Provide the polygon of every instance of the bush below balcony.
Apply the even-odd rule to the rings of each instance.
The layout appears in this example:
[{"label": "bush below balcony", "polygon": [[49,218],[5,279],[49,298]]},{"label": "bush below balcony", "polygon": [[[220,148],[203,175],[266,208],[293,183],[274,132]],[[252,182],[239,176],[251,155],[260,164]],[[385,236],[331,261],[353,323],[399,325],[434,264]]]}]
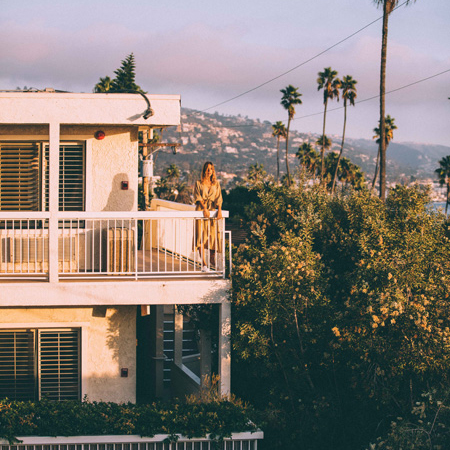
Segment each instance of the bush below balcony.
[{"label": "bush below balcony", "polygon": [[159,434],[175,435],[180,434],[189,438],[206,436],[218,440],[231,436],[232,432],[256,431],[257,427],[249,420],[252,413],[248,407],[239,402],[224,400],[215,402],[191,404],[183,403],[156,403],[143,405],[80,401],[53,402],[45,399],[37,402],[22,402],[5,399],[0,401],[0,437],[11,442],[16,441],[17,436],[57,436],[100,435],[138,435],[149,437]]}]

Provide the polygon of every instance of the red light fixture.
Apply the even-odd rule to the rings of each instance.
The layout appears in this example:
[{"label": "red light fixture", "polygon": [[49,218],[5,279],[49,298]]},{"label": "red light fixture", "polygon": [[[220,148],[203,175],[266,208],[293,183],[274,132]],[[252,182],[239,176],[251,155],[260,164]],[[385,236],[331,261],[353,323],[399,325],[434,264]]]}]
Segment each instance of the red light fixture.
[{"label": "red light fixture", "polygon": [[100,140],[104,139],[105,137],[105,132],[101,130],[97,130],[99,131],[96,131],[94,135],[95,139]]}]

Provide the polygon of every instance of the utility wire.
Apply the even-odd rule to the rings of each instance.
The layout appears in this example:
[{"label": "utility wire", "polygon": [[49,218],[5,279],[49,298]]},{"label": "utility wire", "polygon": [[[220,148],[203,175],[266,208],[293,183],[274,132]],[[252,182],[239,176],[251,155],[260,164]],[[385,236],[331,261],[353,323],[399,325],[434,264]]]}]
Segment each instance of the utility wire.
[{"label": "utility wire", "polygon": [[[262,87],[286,75],[299,68],[316,59],[320,56],[334,48],[344,42],[348,40],[365,29],[369,27],[383,18],[383,15],[348,36],[303,62],[284,72],[279,75],[272,78],[254,87],[231,98],[209,107],[198,112],[205,112],[209,110],[222,105],[230,102],[241,97]],[[409,0],[406,0],[391,11],[391,13],[406,4]]]},{"label": "utility wire", "polygon": [[[446,70],[441,72],[427,77],[397,88],[393,89],[384,93],[387,95],[404,89],[423,82],[433,78],[437,77],[446,73],[450,72],[450,68]],[[323,111],[321,112],[313,113],[295,118],[292,120],[298,120],[319,115],[323,115],[324,113]],[[380,94],[364,99],[355,102],[355,104],[361,103],[380,98]],[[328,112],[344,109],[344,105],[339,107],[332,108],[327,111]]]},{"label": "utility wire", "polygon": [[[400,87],[391,90],[386,92],[385,95],[387,95],[410,87],[439,76],[444,74],[450,72],[450,69],[448,69],[443,71]],[[325,113],[322,111],[320,112],[314,113],[302,116],[292,119],[293,121],[311,117],[319,115],[323,115]],[[253,127],[257,125],[252,124],[248,124],[246,125],[237,125],[223,126],[220,128],[238,128]],[[355,104],[363,103],[369,101],[377,99],[381,96],[379,94],[374,96],[363,99],[355,102]],[[327,110],[327,114],[329,112],[340,110],[344,108],[344,106],[341,106],[333,108]]]}]

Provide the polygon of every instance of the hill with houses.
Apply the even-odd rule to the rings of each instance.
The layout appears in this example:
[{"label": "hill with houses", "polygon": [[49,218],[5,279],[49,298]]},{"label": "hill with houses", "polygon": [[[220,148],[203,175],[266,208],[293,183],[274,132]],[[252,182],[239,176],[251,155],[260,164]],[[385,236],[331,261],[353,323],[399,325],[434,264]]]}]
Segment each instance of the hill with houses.
[{"label": "hill with houses", "polygon": [[[175,155],[169,152],[158,152],[156,170],[158,175],[163,175],[165,168],[171,164],[176,164],[184,174],[198,174],[204,161],[212,160],[220,172],[223,184],[231,186],[245,176],[250,165],[262,163],[267,173],[276,175],[276,140],[272,135],[272,124],[268,121],[262,121],[240,116],[229,116],[216,113],[211,114],[182,108],[182,126],[178,128],[170,128],[163,133],[162,142],[178,142],[182,144]],[[450,147],[446,146],[428,144],[391,142],[388,148],[388,182],[407,184],[413,181],[435,181],[434,171],[438,166],[439,159],[450,154]],[[360,167],[366,174],[366,178],[371,180],[374,174],[377,152],[377,146],[373,140],[346,137],[344,155]],[[292,169],[298,166],[298,161],[295,155],[300,145],[305,142],[315,143],[319,135],[312,133],[302,133],[292,130],[290,136],[289,162]],[[340,151],[341,136],[331,135],[332,151]],[[280,149],[282,174],[285,174],[285,143],[281,141]]]}]

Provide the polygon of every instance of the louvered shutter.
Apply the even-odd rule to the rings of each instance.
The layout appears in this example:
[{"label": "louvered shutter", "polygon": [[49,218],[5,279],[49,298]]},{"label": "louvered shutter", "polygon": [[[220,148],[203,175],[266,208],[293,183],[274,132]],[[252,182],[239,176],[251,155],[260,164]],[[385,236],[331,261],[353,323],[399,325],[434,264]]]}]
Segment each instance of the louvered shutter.
[{"label": "louvered shutter", "polygon": [[[59,162],[59,211],[85,211],[85,191],[84,187],[85,157],[84,146],[80,144],[60,145]],[[46,144],[45,153],[46,168],[45,171],[45,200],[46,210],[48,210],[48,181],[49,177],[48,168],[49,148]]]},{"label": "louvered shutter", "polygon": [[79,330],[39,330],[39,341],[38,345],[39,353],[39,383],[40,397],[46,397],[53,400],[78,400],[80,397],[80,372],[79,368],[80,364],[79,357]]},{"label": "louvered shutter", "polygon": [[19,144],[3,143],[0,146],[0,210],[9,211],[39,211],[41,203],[41,179],[39,157],[39,145],[32,143],[23,143]]},{"label": "louvered shutter", "polygon": [[12,400],[34,400],[36,396],[35,350],[35,334],[31,329],[24,331],[4,331],[0,332],[0,398],[8,398]]}]

